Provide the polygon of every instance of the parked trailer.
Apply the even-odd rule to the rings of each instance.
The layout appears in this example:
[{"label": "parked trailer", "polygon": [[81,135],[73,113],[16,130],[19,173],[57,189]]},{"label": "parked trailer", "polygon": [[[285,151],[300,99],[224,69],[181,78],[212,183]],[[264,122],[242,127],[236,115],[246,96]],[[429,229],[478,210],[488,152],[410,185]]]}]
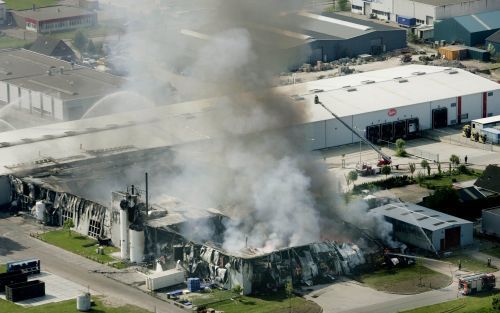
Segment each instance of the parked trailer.
[{"label": "parked trailer", "polygon": [[15,302],[45,296],[45,283],[39,280],[30,281],[21,283],[14,284],[6,286],[5,292],[6,294],[6,299],[10,301]]},{"label": "parked trailer", "polygon": [[480,274],[475,274],[464,276],[459,279],[459,290],[462,294],[467,295],[475,294],[482,291],[487,291],[491,290],[495,288],[496,282],[496,277],[492,274],[478,273]]},{"label": "parked trailer", "polygon": [[12,272],[20,270],[23,272],[29,274],[27,275],[34,274],[39,274],[40,272],[40,260],[38,259],[29,259],[25,260],[21,260],[9,262],[6,264],[7,270],[7,272]]},{"label": "parked trailer", "polygon": [[28,274],[24,273],[20,270],[12,272],[4,273],[0,273],[0,292],[5,292],[5,287],[12,284],[16,283],[27,282],[28,278]]},{"label": "parked trailer", "polygon": [[146,277],[146,287],[150,290],[156,290],[173,286],[184,283],[184,270],[172,269],[162,272],[154,273]]}]

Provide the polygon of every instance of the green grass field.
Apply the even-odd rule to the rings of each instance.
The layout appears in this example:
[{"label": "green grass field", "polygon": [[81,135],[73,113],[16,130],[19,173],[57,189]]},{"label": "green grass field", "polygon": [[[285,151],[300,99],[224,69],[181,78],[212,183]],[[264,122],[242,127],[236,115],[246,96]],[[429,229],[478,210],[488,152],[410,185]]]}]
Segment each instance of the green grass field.
[{"label": "green grass field", "polygon": [[[242,312],[263,313],[284,313],[289,312],[289,308],[290,302],[283,292],[279,292],[274,294],[256,297],[250,296],[242,296],[232,300],[226,300],[206,306],[212,308],[218,311],[223,311],[226,313],[238,313]],[[321,308],[316,304],[299,297],[294,296],[291,300],[292,308],[291,312],[298,313],[317,313],[321,312]]]},{"label": "green grass field", "polygon": [[2,273],[6,272],[6,265],[4,264],[0,264],[0,273]]},{"label": "green grass field", "polygon": [[462,270],[473,272],[489,272],[496,271],[496,268],[492,268],[487,266],[487,261],[485,260],[483,261],[477,260],[469,256],[463,255],[454,255],[456,256],[452,256],[445,258],[441,259],[444,261],[449,262],[457,266],[461,260]]},{"label": "green grass field", "polygon": [[453,183],[454,178],[457,182],[470,180],[475,179],[481,175],[479,173],[475,173],[473,174],[461,174],[449,176],[443,176],[439,178],[424,178],[424,179],[421,185],[429,189],[435,189],[445,187],[451,187]]},{"label": "green grass field", "polygon": [[483,253],[488,254],[495,257],[500,258],[500,247],[493,247],[495,248],[491,248],[483,250],[482,251]]},{"label": "green grass field", "polygon": [[493,310],[492,305],[492,299],[494,295],[490,293],[486,293],[484,294],[480,294],[476,296],[469,296],[459,299],[430,306],[423,307],[412,310],[402,312],[406,313],[451,313],[449,312],[458,313],[498,313],[498,310]]},{"label": "green grass field", "polygon": [[54,245],[66,250],[80,255],[101,263],[107,263],[115,260],[110,254],[119,250],[117,247],[104,247],[104,255],[100,255],[96,253],[97,241],[93,239],[74,232],[73,231],[71,237],[67,230],[57,230],[44,233],[40,235],[40,239],[46,242]]},{"label": "green grass field", "polygon": [[[0,312],[11,313],[68,313],[79,312],[76,308],[76,300],[70,300],[62,302],[55,303],[32,307],[23,307],[18,305],[11,302],[0,299]],[[137,307],[131,306],[126,306],[118,307],[114,308],[105,306],[99,299],[94,298],[95,306],[93,306],[89,312],[100,313],[143,313],[150,312],[143,309]]]},{"label": "green grass field", "polygon": [[1,36],[0,39],[0,49],[11,48],[20,48],[32,43],[32,41],[24,40],[7,36]]},{"label": "green grass field", "polygon": [[385,269],[362,275],[357,279],[361,282],[364,283],[370,287],[380,291],[403,294],[414,294],[445,287],[451,283],[451,278],[445,275],[432,270],[422,265],[417,264],[417,265],[409,267],[390,270]]},{"label": "green grass field", "polygon": [[34,3],[37,7],[41,7],[53,5],[57,4],[58,0],[5,0],[8,9],[18,10],[31,9]]}]

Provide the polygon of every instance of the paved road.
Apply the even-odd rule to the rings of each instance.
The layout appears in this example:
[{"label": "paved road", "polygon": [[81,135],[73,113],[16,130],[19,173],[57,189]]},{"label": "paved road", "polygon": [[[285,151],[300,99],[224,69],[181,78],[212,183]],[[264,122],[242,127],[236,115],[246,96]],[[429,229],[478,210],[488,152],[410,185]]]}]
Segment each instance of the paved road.
[{"label": "paved road", "polygon": [[11,217],[9,218],[0,218],[0,263],[4,263],[9,260],[35,257],[40,258],[43,270],[56,274],[83,286],[89,286],[90,289],[106,297],[106,301],[116,305],[132,304],[154,312],[155,306],[158,313],[185,313],[186,311],[153,297],[148,295],[141,291],[129,286],[119,283],[100,274],[93,273],[88,271],[96,270],[113,271],[109,267],[99,264],[51,245],[44,243],[27,235],[31,232],[35,232],[38,228],[30,223],[25,223],[21,217]]}]

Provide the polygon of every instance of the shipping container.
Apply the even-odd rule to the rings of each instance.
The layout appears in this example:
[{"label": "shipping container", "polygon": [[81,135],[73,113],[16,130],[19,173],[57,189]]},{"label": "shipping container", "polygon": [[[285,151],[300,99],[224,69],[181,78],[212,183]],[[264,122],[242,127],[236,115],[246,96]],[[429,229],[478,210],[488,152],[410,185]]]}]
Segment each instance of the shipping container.
[{"label": "shipping container", "polygon": [[490,60],[490,54],[488,51],[481,49],[473,47],[468,47],[468,57],[472,59],[481,61],[486,62]]},{"label": "shipping container", "polygon": [[154,273],[146,277],[146,287],[150,290],[156,290],[173,286],[184,283],[184,271],[176,269],[173,269],[162,272]]},{"label": "shipping container", "polygon": [[12,284],[16,283],[27,282],[28,276],[28,274],[24,273],[20,270],[16,271],[10,272],[0,274],[0,292],[4,292],[6,286]]},{"label": "shipping container", "polygon": [[462,60],[467,58],[467,54],[468,50],[467,47],[461,46],[447,46],[443,47],[439,47],[438,52],[447,60]]},{"label": "shipping container", "polygon": [[411,27],[416,25],[416,18],[413,18],[401,16],[398,15],[397,18],[397,23],[400,25],[408,27]]},{"label": "shipping container", "polygon": [[483,134],[486,135],[486,140],[488,143],[499,144],[500,144],[500,130],[495,128],[485,128],[481,130],[482,135]]},{"label": "shipping container", "polygon": [[31,281],[9,285],[7,285],[5,289],[6,299],[10,301],[15,302],[45,296],[45,283],[39,280]]}]

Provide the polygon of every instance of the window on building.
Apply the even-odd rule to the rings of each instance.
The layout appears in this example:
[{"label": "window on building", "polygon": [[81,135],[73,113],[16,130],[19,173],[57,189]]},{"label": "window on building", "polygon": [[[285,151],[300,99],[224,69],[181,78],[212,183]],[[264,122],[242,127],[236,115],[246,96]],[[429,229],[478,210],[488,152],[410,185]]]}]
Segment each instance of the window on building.
[{"label": "window on building", "polygon": [[425,24],[425,21],[420,19],[416,19],[416,24]]},{"label": "window on building", "polygon": [[352,6],[352,10],[357,10],[362,11],[362,7],[361,6],[353,5]]},{"label": "window on building", "polygon": [[454,125],[452,124],[457,124],[457,121],[456,120],[452,120],[451,119],[450,124]]},{"label": "window on building", "polygon": [[463,120],[468,119],[468,113],[467,114],[463,114],[459,117]]},{"label": "window on building", "polygon": [[456,103],[451,103],[451,107],[456,107]]},{"label": "window on building", "polygon": [[488,92],[488,96],[493,96],[493,92]]},{"label": "window on building", "polygon": [[488,112],[487,117],[492,117],[493,115],[493,113],[489,113]]},{"label": "window on building", "polygon": [[100,236],[101,227],[101,223],[98,221],[91,219],[89,225],[88,234],[90,237],[97,238]]},{"label": "window on building", "polygon": [[64,223],[67,219],[73,219],[73,211],[67,210],[68,209],[63,209],[62,212],[62,221],[63,225]]}]

